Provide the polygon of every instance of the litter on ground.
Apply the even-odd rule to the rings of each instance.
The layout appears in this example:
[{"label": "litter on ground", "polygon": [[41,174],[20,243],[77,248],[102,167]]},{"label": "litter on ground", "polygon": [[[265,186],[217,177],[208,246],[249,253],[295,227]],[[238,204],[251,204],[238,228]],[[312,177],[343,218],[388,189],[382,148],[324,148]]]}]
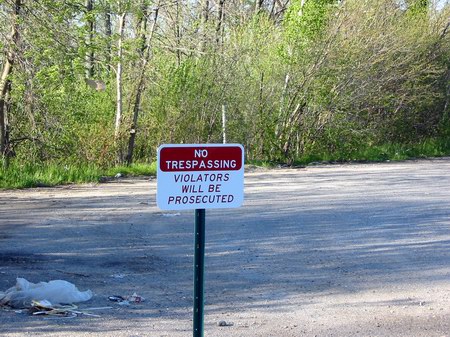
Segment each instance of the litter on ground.
[{"label": "litter on ground", "polygon": [[117,295],[109,296],[108,298],[110,301],[117,302],[119,305],[126,306],[130,305],[130,303],[141,303],[145,301],[145,298],[141,296],[136,293],[131,294],[133,295],[127,296],[123,296]]},{"label": "litter on ground", "polygon": [[89,311],[100,310],[112,309],[112,307],[86,308],[81,310],[75,305],[53,305],[47,301],[33,301],[32,306],[28,311],[33,315],[41,315],[62,317],[71,318],[82,316],[94,317],[99,318],[101,316],[90,313]]},{"label": "litter on ground", "polygon": [[89,290],[83,292],[79,291],[75,285],[67,281],[61,280],[53,280],[48,282],[32,283],[23,278],[17,278],[15,286],[10,288],[4,292],[0,294],[0,306],[6,306],[17,309],[33,307],[33,303],[54,304],[69,304],[83,302],[90,300],[94,294]]}]

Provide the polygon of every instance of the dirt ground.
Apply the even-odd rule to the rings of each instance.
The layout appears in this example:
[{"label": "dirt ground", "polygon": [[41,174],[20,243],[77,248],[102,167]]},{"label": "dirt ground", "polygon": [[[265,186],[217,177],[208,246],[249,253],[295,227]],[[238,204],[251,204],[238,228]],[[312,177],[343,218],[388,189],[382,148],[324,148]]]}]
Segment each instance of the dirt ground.
[{"label": "dirt ground", "polygon": [[[254,170],[245,174],[245,200],[243,208],[207,211],[205,307],[205,337],[282,337],[313,336],[450,337],[450,158],[398,163],[331,165],[292,169]],[[96,294],[91,301],[79,304],[79,308],[112,307],[94,312],[101,317],[53,318],[0,310],[0,335],[5,337],[28,336],[63,337],[69,336],[160,337],[192,336],[192,315],[193,211],[161,212],[155,204],[156,181],[147,178],[118,180],[110,183],[0,192],[0,291],[15,285],[16,276],[35,282],[62,279],[74,283],[82,290],[90,289]],[[124,307],[108,300],[109,295],[130,295],[135,292],[145,297],[145,302]],[[218,326],[219,321],[226,321],[230,326]]]}]

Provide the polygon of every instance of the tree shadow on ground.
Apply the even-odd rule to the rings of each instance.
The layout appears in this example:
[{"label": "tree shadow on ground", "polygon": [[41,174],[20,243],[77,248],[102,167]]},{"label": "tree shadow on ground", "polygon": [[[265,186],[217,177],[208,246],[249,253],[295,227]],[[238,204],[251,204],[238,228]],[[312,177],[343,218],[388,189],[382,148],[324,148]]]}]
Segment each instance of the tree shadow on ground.
[{"label": "tree shadow on ground", "polygon": [[[207,210],[206,305],[207,313],[218,313],[230,310],[289,310],[302,304],[302,296],[313,294],[316,302],[328,294],[355,293],[390,285],[434,283],[449,279],[450,247],[448,199],[445,194],[410,197],[401,192],[413,177],[404,180],[386,177],[399,193],[392,195],[370,177],[358,178],[351,174],[341,174],[338,178],[325,174],[317,175],[316,191],[305,191],[296,173],[275,173],[271,179],[263,175],[254,177],[247,186],[246,203],[240,210]],[[193,211],[165,213],[155,209],[154,195],[142,190],[144,185],[130,185],[130,189],[141,191],[132,198],[127,191],[110,196],[72,196],[58,197],[58,193],[33,199],[20,197],[9,202],[9,207],[0,209],[0,289],[4,290],[14,284],[15,277],[24,277],[33,282],[62,278],[74,283],[82,290],[89,288],[96,292],[94,299],[79,307],[110,306],[114,308],[102,312],[100,321],[82,319],[55,321],[4,312],[0,314],[1,331],[13,333],[30,329],[42,333],[53,331],[76,331],[97,332],[103,329],[102,319],[115,320],[130,327],[144,320],[183,320],[189,327],[192,300]],[[124,308],[107,301],[109,295],[130,295],[135,291],[148,299],[145,303]],[[364,194],[357,191],[362,185],[367,186]],[[335,188],[344,183],[346,188]]]}]

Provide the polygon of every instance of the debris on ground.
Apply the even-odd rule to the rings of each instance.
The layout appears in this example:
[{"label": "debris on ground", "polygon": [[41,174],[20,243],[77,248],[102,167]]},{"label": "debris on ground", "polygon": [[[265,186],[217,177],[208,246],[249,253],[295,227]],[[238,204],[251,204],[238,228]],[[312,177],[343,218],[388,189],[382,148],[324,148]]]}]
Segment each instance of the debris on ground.
[{"label": "debris on ground", "polygon": [[218,322],[218,326],[223,327],[227,327],[232,326],[235,324],[231,322],[227,322],[222,320]]},{"label": "debris on ground", "polygon": [[39,302],[57,304],[69,304],[83,302],[90,300],[94,294],[89,290],[83,292],[79,291],[75,285],[67,281],[61,280],[53,280],[48,282],[32,283],[23,278],[17,278],[15,286],[10,288],[3,293],[0,293],[0,306],[6,306],[17,309],[33,307],[33,303]]},{"label": "debris on ground", "polygon": [[113,295],[115,296],[109,296],[108,298],[110,301],[117,302],[125,301],[125,298],[121,296],[117,295]]},{"label": "debris on ground", "polygon": [[114,275],[109,275],[113,278],[118,279],[122,279],[126,277],[128,275],[124,274],[112,274]]},{"label": "debris on ground", "polygon": [[17,314],[29,314],[35,316],[49,316],[44,318],[45,319],[72,318],[84,316],[89,317],[100,318],[101,316],[91,313],[91,311],[113,309],[113,307],[99,307],[85,308],[81,309],[77,306],[73,304],[55,305],[50,302],[46,300],[36,301],[33,300],[31,303],[31,307],[24,309],[19,310],[9,309],[5,308],[6,311],[13,311]]},{"label": "debris on ground", "polygon": [[126,299],[129,300],[127,301],[134,303],[141,303],[146,300],[141,296],[136,293],[134,293]]},{"label": "debris on ground", "polygon": [[129,303],[141,303],[145,301],[145,298],[141,296],[136,293],[131,294],[133,295],[128,296],[124,296],[116,295],[110,296],[107,298],[111,301],[116,302],[120,305],[123,306],[127,306],[131,304]]},{"label": "debris on ground", "polygon": [[117,295],[113,295],[115,296],[110,296],[107,298],[111,301],[116,302],[120,305],[123,306],[129,306],[130,304],[130,303],[125,297]]},{"label": "debris on ground", "polygon": [[90,313],[89,311],[99,310],[112,309],[112,307],[86,308],[81,310],[75,305],[54,305],[48,301],[33,301],[32,306],[28,311],[33,315],[42,315],[62,317],[71,318],[82,316],[94,317],[99,318],[101,316]]},{"label": "debris on ground", "polygon": [[179,216],[182,214],[180,213],[161,213],[161,216],[166,217],[174,217]]}]

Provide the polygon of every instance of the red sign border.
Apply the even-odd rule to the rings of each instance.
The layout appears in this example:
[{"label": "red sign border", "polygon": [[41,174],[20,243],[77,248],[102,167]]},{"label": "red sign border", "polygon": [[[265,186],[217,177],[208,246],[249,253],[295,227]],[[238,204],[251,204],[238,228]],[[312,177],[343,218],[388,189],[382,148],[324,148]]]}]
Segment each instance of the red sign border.
[{"label": "red sign border", "polygon": [[[206,144],[199,144],[199,146],[194,146],[197,144],[188,144],[184,145],[180,144],[180,146],[166,145],[162,145],[158,150],[158,169],[164,172],[191,172],[235,171],[239,171],[243,165],[243,147],[239,144],[212,144],[209,146]],[[202,157],[195,157],[195,151],[208,151],[208,157],[203,160]],[[172,163],[175,156],[176,158],[176,168],[172,167],[168,167],[168,162]]]}]

